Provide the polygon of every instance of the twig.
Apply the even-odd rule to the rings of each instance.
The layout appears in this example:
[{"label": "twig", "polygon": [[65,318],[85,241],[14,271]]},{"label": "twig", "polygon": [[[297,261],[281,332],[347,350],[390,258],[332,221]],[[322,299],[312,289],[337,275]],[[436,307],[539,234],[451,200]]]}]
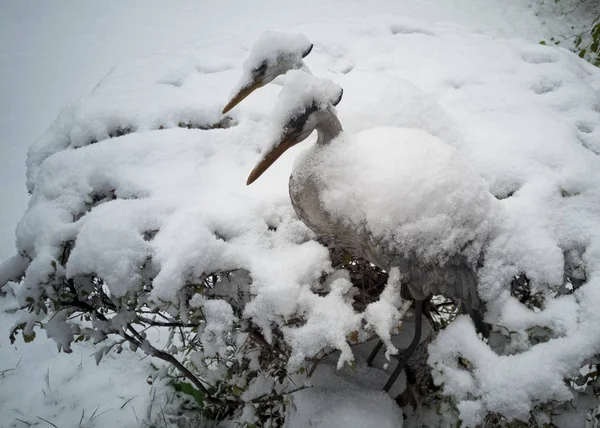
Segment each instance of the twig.
[{"label": "twig", "polygon": [[37,417],[37,418],[47,423],[56,428],[58,428],[58,426],[51,422],[45,419],[38,416]]},{"label": "twig", "polygon": [[180,322],[175,321],[169,322],[158,321],[139,316],[137,316],[137,319],[142,322],[148,324],[152,326],[173,327],[181,327],[179,328],[187,327],[191,328],[200,326],[200,323],[193,323],[187,324]]},{"label": "twig", "polygon": [[[189,380],[194,384],[194,386],[205,394],[205,401],[211,404],[220,405],[230,407],[237,407],[242,405],[242,402],[223,399],[221,400],[211,397],[208,391],[201,381],[173,356],[154,347],[147,341],[129,324],[127,328],[135,337],[135,338],[124,332],[122,333],[123,337],[136,343],[147,353],[152,356],[156,357],[173,365]],[[142,342],[145,344],[142,346]]]},{"label": "twig", "polygon": [[91,421],[94,417],[96,413],[100,406],[100,403],[94,411],[91,417],[90,418]]},{"label": "twig", "polygon": [[305,385],[289,391],[278,394],[272,395],[264,395],[255,399],[248,401],[249,403],[258,404],[267,403],[281,400],[284,396],[292,394],[305,389],[312,388],[312,385]]},{"label": "twig", "polygon": [[[131,343],[139,347],[146,353],[169,363],[177,368],[186,378],[192,382],[194,386],[205,394],[205,402],[215,405],[229,407],[238,407],[245,404],[241,401],[235,401],[224,399],[218,399],[210,396],[208,391],[201,381],[173,356],[154,347],[128,323],[127,330],[133,334],[131,336],[124,331],[118,329],[110,333],[118,334]],[[74,292],[75,296],[71,301],[66,303],[84,310],[95,315],[100,320],[108,323],[109,319],[95,308],[88,303],[80,300]],[[68,285],[74,289],[72,282]]]},{"label": "twig", "polygon": [[121,409],[122,409],[132,400],[138,396],[136,395],[132,397],[125,402],[120,408]]}]

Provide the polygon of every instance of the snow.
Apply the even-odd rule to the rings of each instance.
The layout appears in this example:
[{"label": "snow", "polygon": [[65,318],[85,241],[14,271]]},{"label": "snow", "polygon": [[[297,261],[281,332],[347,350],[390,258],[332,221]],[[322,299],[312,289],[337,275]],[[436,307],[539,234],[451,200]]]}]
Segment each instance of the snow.
[{"label": "snow", "polygon": [[[385,345],[386,351],[386,356],[389,360],[389,356],[398,352],[396,348],[392,343],[391,332],[395,330],[403,318],[407,309],[405,301],[401,306],[400,288],[401,290],[400,273],[397,267],[391,269],[388,281],[380,296],[378,301],[369,304],[365,311],[365,319],[368,328],[372,326]],[[402,309],[397,309],[402,306]]]},{"label": "snow", "polygon": [[196,308],[202,308],[207,323],[202,326],[201,341],[205,344],[213,342],[215,347],[209,348],[205,347],[204,354],[208,357],[212,357],[218,354],[224,357],[228,353],[227,346],[222,339],[227,333],[236,319],[233,313],[231,306],[226,302],[222,300],[210,300],[204,299],[200,296],[196,294],[190,303],[190,306]]},{"label": "snow", "polygon": [[[296,118],[312,108],[325,109],[329,103],[335,105],[340,101],[342,94],[342,88],[330,80],[315,77],[305,72],[293,70],[288,72],[285,77],[285,83],[279,95],[270,120],[272,124],[274,140],[276,143],[282,132],[292,119]],[[263,149],[263,153],[268,152],[271,147],[266,145]]]},{"label": "snow", "polygon": [[289,415],[290,421],[286,426],[293,427],[304,427],[313,425],[327,427],[337,427],[341,426],[357,428],[375,424],[382,427],[402,427],[401,411],[394,402],[390,402],[390,398],[379,392],[359,390],[355,391],[333,392],[326,388],[322,389],[311,390],[309,398],[302,398],[301,403],[295,405],[299,416]]},{"label": "snow", "polygon": [[[146,381],[153,372],[150,360],[125,349],[120,355],[109,353],[98,367],[91,356],[97,349],[87,342],[73,344],[73,354],[57,354],[55,343],[44,337],[38,337],[31,343],[24,343],[18,338],[13,346],[4,338],[0,343],[1,360],[0,365],[0,410],[3,426],[16,428],[31,425],[45,425],[44,419],[58,426],[105,426],[138,427],[144,418],[154,419],[171,396],[164,382],[156,380],[152,386]],[[9,296],[3,299],[0,321],[6,336],[6,329],[11,325],[14,315],[3,312],[16,308],[16,301]]]},{"label": "snow", "polygon": [[311,379],[311,387],[292,394],[291,399],[292,403],[287,417],[285,427],[296,428],[311,426],[334,427],[342,426],[356,428],[368,426],[395,427],[403,427],[402,411],[389,396],[380,391],[378,387],[385,379],[382,373],[372,368],[360,366],[353,369],[336,370],[334,361],[326,360],[317,367]]},{"label": "snow", "polygon": [[10,281],[17,281],[21,279],[24,273],[27,268],[29,263],[28,259],[17,254],[1,263],[0,266],[0,283],[4,284]]},{"label": "snow", "polygon": [[359,332],[361,325],[361,316],[355,313],[349,299],[344,299],[352,287],[352,283],[348,279],[338,278],[330,286],[330,293],[323,298],[307,290],[299,296],[299,303],[306,308],[305,315],[309,321],[303,326],[296,328],[284,328],[283,332],[292,347],[292,353],[288,365],[291,371],[298,370],[305,360],[316,356],[325,347],[331,347],[341,351],[337,366],[339,369],[346,363],[351,363],[354,359],[353,354],[347,339],[353,332]]},{"label": "snow", "polygon": [[[281,87],[275,84],[261,89],[238,106],[224,123],[220,114],[233,83],[243,74],[242,60],[256,36],[265,29],[283,27],[287,33],[306,34],[315,48],[305,60],[315,75],[331,80],[345,90],[337,114],[349,136],[329,160],[325,180],[339,180],[346,188],[334,187],[324,199],[333,213],[349,212],[351,222],[374,221],[383,235],[402,219],[403,252],[418,249],[431,257],[444,256],[470,242],[469,256],[485,251],[485,265],[479,273],[481,295],[489,304],[488,320],[518,333],[494,350],[479,340],[468,318],[459,317],[432,343],[430,361],[436,368],[436,379],[456,400],[465,426],[475,426],[489,410],[526,420],[531,407],[548,400],[567,400],[572,396],[562,379],[578,371],[586,359],[600,352],[599,319],[600,214],[599,139],[600,72],[565,49],[536,44],[553,30],[541,25],[532,8],[522,2],[392,2],[348,3],[318,2],[270,9],[268,2],[253,4],[250,20],[248,6],[237,4],[202,11],[190,4],[168,13],[168,21],[187,28],[168,40],[152,37],[140,49],[128,48],[119,61],[138,53],[165,52],[130,60],[111,71],[90,94],[67,105],[53,125],[29,150],[27,178],[33,199],[17,230],[17,250],[34,259],[29,263],[18,254],[0,267],[1,280],[14,280],[26,269],[24,283],[13,287],[21,302],[37,294],[56,268],[70,277],[94,273],[105,279],[115,297],[135,292],[151,276],[155,302],[175,302],[184,285],[216,270],[243,269],[250,272],[252,296],[244,311],[270,341],[273,325],[281,326],[300,313],[307,323],[285,331],[294,348],[296,363],[319,352],[319,344],[341,349],[330,364],[358,360],[346,337],[360,326],[361,315],[351,310],[349,284],[338,278],[326,296],[319,295],[321,273],[331,273],[327,252],[295,217],[287,192],[287,179],[299,151],[309,160],[313,137],[285,154],[253,187],[244,187],[245,180],[270,136],[274,120],[290,114],[290,110],[271,113]],[[26,415],[38,416],[64,427],[77,424],[84,408],[86,418],[99,403],[113,410],[88,423],[99,426],[138,426],[130,405],[144,413],[149,405],[146,362],[137,362],[135,354],[107,355],[97,370],[89,356],[95,349],[86,344],[72,344],[74,355],[55,354],[55,346],[39,334],[33,344],[18,344],[23,353],[2,342],[0,370],[14,368],[21,353],[24,357],[17,370],[4,373],[0,389],[3,417],[15,426]],[[330,367],[326,380],[340,375],[340,384],[333,391],[323,384],[297,393],[296,414],[290,417],[290,426],[306,426],[308,420],[333,425],[345,418],[357,424],[376,415],[381,426],[401,424],[400,408],[378,391],[386,377],[364,389],[347,386],[349,376]],[[129,39],[132,8],[126,5],[115,36],[101,24],[115,17],[104,10],[99,20],[75,18],[85,5],[76,5],[63,19],[93,28],[81,43],[99,34],[115,37],[113,47]],[[22,109],[20,115],[0,116],[7,141],[29,142],[34,135],[21,130],[49,122],[48,111],[30,116]],[[53,60],[47,45],[36,39],[34,52],[45,54],[29,69],[55,76],[61,61],[73,69],[62,77],[65,87],[88,70],[70,64],[71,52],[61,53],[63,61]],[[548,303],[534,312],[509,295],[509,278],[525,272]],[[228,308],[214,304],[211,330],[217,339],[234,319]],[[69,98],[80,96],[109,68],[104,54],[96,51],[88,57],[103,64]],[[588,280],[574,294],[556,297],[566,271]],[[28,28],[48,18],[60,23],[57,6],[32,7]],[[134,19],[145,35],[155,34],[165,16],[152,14]],[[545,343],[530,344],[526,329],[547,326],[553,334]],[[43,82],[12,71],[4,89]],[[55,378],[66,385],[43,397],[45,367],[52,364],[50,386]],[[67,240],[77,241],[65,267],[52,267]],[[342,170],[358,160],[370,163],[371,170],[345,176]],[[64,348],[70,344],[57,316],[50,330]],[[390,194],[368,195],[369,190],[382,187],[384,176],[398,184]],[[19,318],[3,312],[1,325],[6,332]],[[17,104],[34,107],[41,86]],[[459,353],[474,366],[471,372],[455,363]],[[393,311],[386,317],[369,317],[380,326],[387,326]],[[116,410],[132,395],[145,399]],[[2,162],[18,155],[3,146]],[[554,20],[554,28],[567,32],[569,23]],[[179,48],[166,47],[192,39],[203,39]],[[6,181],[22,173],[11,165]],[[50,87],[48,98],[67,100]],[[86,384],[98,384],[98,394],[89,394]],[[61,45],[55,28],[48,43]],[[84,368],[78,372],[72,361],[77,354]],[[291,43],[304,46],[307,40],[298,35]],[[2,217],[3,224],[14,222],[15,213]],[[294,101],[299,87],[293,85],[289,101]],[[3,260],[16,252],[2,248]],[[280,81],[288,88],[293,73]],[[17,306],[13,301],[2,301],[5,308]],[[382,144],[383,154],[368,143]],[[10,63],[2,53],[3,69]],[[14,185],[5,195],[13,199]],[[296,79],[310,79],[298,71]]]},{"label": "snow", "polygon": [[315,175],[324,188],[320,199],[324,208],[337,220],[355,228],[366,224],[374,238],[396,254],[408,257],[415,253],[421,260],[444,262],[454,254],[463,254],[471,261],[476,260],[490,230],[495,206],[486,184],[457,154],[453,147],[421,130],[394,128],[375,128],[353,135],[343,134],[326,146],[313,146],[295,165],[295,179],[301,183],[303,175]]},{"label": "snow", "polygon": [[[444,390],[460,398],[461,419],[469,426],[476,426],[486,414],[483,410],[502,413],[505,417],[526,419],[533,404],[555,400],[560,402],[572,399],[572,393],[562,380],[569,361],[589,352],[585,350],[587,339],[581,330],[569,338],[558,338],[538,345],[527,352],[516,355],[497,355],[479,341],[468,319],[461,317],[442,333],[430,348],[430,361],[433,365],[437,374],[437,380],[444,379]],[[473,374],[468,373],[456,364],[440,364],[440,360],[453,361],[460,355],[474,365]],[[596,347],[590,352],[598,352]],[[454,358],[448,358],[451,353]],[[585,325],[579,329],[586,329]]]},{"label": "snow", "polygon": [[[277,67],[288,65],[293,68],[301,68],[304,66],[302,58],[310,52],[312,45],[308,38],[303,34],[289,34],[280,32],[266,31],[254,43],[250,52],[242,67],[243,74],[236,91],[242,89],[253,82],[248,79],[262,67],[266,67],[266,70],[273,70]],[[261,75],[263,83],[269,83],[278,75],[269,73]]]}]

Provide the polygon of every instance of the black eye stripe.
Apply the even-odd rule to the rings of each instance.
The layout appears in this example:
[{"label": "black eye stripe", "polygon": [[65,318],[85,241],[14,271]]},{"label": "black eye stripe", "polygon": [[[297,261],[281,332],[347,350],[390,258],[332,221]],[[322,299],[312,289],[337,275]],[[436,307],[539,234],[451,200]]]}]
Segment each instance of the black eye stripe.
[{"label": "black eye stripe", "polygon": [[318,109],[318,105],[314,102],[300,114],[292,118],[289,122],[287,127],[290,132],[300,132],[305,123],[310,115]]},{"label": "black eye stripe", "polygon": [[268,66],[268,64],[267,60],[264,60],[260,65],[253,70],[254,73],[263,74],[265,73]]}]

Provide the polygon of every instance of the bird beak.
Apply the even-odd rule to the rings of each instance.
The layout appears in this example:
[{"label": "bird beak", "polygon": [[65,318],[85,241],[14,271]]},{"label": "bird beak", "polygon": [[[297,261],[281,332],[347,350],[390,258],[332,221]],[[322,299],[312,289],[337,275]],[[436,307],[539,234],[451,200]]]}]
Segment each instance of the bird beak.
[{"label": "bird beak", "polygon": [[248,96],[255,90],[265,85],[262,80],[258,80],[245,87],[238,91],[238,92],[229,102],[224,108],[222,112],[224,115],[228,112]]},{"label": "bird beak", "polygon": [[273,147],[270,151],[255,167],[250,174],[247,180],[247,185],[251,184],[261,176],[282,154],[290,148],[297,144],[296,140],[288,137],[284,139]]}]

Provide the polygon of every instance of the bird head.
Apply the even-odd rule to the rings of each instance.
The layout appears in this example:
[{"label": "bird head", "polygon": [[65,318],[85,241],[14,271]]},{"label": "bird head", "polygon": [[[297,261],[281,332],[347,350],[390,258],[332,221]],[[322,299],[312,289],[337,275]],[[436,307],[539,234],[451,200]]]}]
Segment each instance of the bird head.
[{"label": "bird head", "polygon": [[306,36],[299,34],[287,34],[272,32],[266,32],[256,42],[243,66],[243,74],[230,100],[223,110],[223,114],[228,112],[255,90],[267,84],[280,75],[290,70],[297,69],[304,67],[302,59],[310,53],[313,46]]},{"label": "bird head", "polygon": [[315,77],[309,74],[298,71],[291,71],[286,77],[286,81],[279,97],[273,113],[272,134],[269,144],[264,149],[260,160],[248,177],[247,185],[251,184],[263,174],[285,151],[304,140],[325,121],[335,114],[335,107],[342,99],[343,91],[341,87],[330,80]]}]

